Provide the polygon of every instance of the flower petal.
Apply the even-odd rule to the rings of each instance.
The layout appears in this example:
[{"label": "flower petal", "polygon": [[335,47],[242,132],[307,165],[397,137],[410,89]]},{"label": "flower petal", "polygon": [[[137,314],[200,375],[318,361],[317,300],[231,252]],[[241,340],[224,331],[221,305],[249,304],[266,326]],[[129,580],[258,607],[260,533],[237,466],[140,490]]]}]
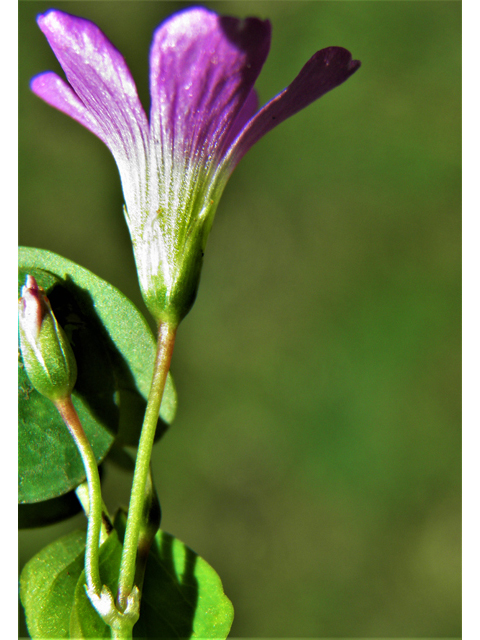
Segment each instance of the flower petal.
[{"label": "flower petal", "polygon": [[46,72],[36,76],[31,80],[30,87],[33,92],[51,106],[63,112],[76,120],[106,143],[101,128],[99,128],[95,119],[89,112],[83,103],[69,85],[55,73],[51,72]]},{"label": "flower petal", "polygon": [[148,165],[150,150],[148,120],[139,99],[134,81],[123,57],[94,23],[57,10],[51,10],[38,17],[38,23],[54,52],[64,71],[72,89],[54,74],[42,74],[33,80],[32,89],[46,101],[74,118],[103,140],[112,153],[119,169],[126,206],[127,221],[131,230],[133,217],[138,221],[141,211],[146,208],[148,195]]},{"label": "flower petal", "polygon": [[[155,31],[150,54],[150,90],[151,96],[150,133],[152,157],[150,167],[156,166],[158,173],[155,180],[160,187],[150,198],[150,211],[161,211],[164,254],[168,256],[182,256],[188,254],[187,246],[194,238],[206,236],[205,218],[213,219],[215,201],[206,195],[210,185],[210,171],[214,172],[226,150],[225,143],[244,105],[246,110],[240,120],[252,115],[252,89],[268,54],[271,30],[270,23],[254,18],[243,20],[222,16],[203,8],[192,8],[176,13]],[[155,221],[149,217],[144,223],[142,232],[145,236],[149,227],[153,230]],[[175,282],[176,275],[171,273],[171,283]]]},{"label": "flower petal", "polygon": [[155,33],[150,55],[151,115],[151,131],[155,141],[161,143],[164,159],[173,158],[183,166],[183,158],[201,160],[216,159],[231,126],[250,93],[267,56],[270,44],[271,23],[254,18],[240,19],[220,16],[204,8],[193,8],[180,12],[162,24]]},{"label": "flower petal", "polygon": [[[223,151],[227,151],[231,144],[253,116],[258,111],[259,103],[258,95],[255,89],[252,89],[249,95],[245,101],[235,120],[231,126],[227,136],[223,144]],[[219,156],[222,157],[223,153]]]},{"label": "flower petal", "polygon": [[[146,116],[137,94],[135,84],[123,58],[97,26],[90,21],[56,10],[51,10],[38,17],[38,23],[66,74],[68,81],[90,115],[96,133],[108,146],[118,161],[117,155],[126,156],[134,162],[139,152],[145,155],[145,149],[139,150],[148,139],[148,125]],[[65,89],[59,92],[65,97]],[[79,115],[78,103],[76,103],[77,115]]]},{"label": "flower petal", "polygon": [[304,66],[298,75],[289,86],[265,105],[250,121],[239,135],[230,149],[221,170],[231,172],[246,152],[263,136],[279,124],[348,79],[360,66],[360,61],[353,60],[349,51],[340,47],[328,47],[317,52]]}]

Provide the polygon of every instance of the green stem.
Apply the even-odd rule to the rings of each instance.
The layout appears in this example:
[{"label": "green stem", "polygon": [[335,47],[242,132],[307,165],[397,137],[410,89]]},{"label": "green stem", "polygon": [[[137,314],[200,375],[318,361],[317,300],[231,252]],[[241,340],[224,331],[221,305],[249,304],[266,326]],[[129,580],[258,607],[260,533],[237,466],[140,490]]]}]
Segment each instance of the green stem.
[{"label": "green stem", "polygon": [[55,405],[74,440],[82,459],[85,468],[88,486],[89,498],[89,510],[85,556],[85,572],[87,585],[90,590],[99,594],[102,588],[99,570],[99,540],[102,522],[102,501],[100,481],[97,464],[93,451],[87,438],[73,404],[70,395],[65,399],[56,400]]},{"label": "green stem", "polygon": [[126,600],[134,585],[137,550],[141,528],[146,496],[146,487],[152,450],[158,417],[172,355],[177,327],[164,323],[159,326],[157,341],[157,349],[153,377],[139,443],[132,486],[120,570],[117,597],[118,608],[122,611],[126,608]]},{"label": "green stem", "polygon": [[[100,534],[99,545],[100,546],[106,541],[113,527],[108,510],[102,499],[102,517]],[[76,495],[80,502],[87,518],[90,516],[89,493],[89,487],[88,482],[85,481],[78,486],[75,490]]]},{"label": "green stem", "polygon": [[131,640],[133,633],[133,627],[121,628],[117,628],[111,627],[110,631],[112,640]]}]

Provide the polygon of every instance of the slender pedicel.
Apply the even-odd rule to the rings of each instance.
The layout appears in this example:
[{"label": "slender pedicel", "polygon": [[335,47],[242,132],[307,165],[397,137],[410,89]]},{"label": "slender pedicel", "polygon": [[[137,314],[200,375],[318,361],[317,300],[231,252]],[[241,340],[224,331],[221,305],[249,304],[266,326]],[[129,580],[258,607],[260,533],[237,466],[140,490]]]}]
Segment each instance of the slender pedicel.
[{"label": "slender pedicel", "polygon": [[148,477],[150,461],[162,397],[173,351],[177,327],[163,322],[159,328],[154,372],[143,425],[138,448],[129,507],[120,570],[117,597],[117,604],[120,610],[124,611],[127,605],[127,599],[133,589],[135,573],[137,552],[146,497],[146,488]]},{"label": "slender pedicel", "polygon": [[102,521],[102,508],[103,504],[100,481],[96,459],[79,419],[70,396],[56,401],[54,403],[75,442],[85,468],[88,486],[89,509],[85,556],[85,573],[88,590],[100,594],[102,587],[99,571],[99,544]]}]

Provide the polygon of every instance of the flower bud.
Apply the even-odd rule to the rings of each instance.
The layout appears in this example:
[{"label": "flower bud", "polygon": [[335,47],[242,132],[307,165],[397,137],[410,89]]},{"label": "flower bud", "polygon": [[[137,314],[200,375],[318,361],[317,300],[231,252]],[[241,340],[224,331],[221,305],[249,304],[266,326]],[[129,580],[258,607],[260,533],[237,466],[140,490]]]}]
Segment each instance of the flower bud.
[{"label": "flower bud", "polygon": [[56,319],[44,291],[37,283],[33,276],[27,275],[21,294],[19,302],[19,324],[20,348],[25,368],[31,383],[38,392],[53,401],[70,396],[75,383],[77,374],[77,367],[73,352],[66,336]]}]

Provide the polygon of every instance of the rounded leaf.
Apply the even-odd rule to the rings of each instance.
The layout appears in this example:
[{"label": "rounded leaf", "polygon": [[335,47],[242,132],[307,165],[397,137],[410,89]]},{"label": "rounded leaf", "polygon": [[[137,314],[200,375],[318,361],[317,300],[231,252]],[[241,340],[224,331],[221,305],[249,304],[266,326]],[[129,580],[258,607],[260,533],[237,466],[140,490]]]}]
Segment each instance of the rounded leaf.
[{"label": "rounded leaf", "polygon": [[47,638],[69,638],[70,620],[76,586],[84,564],[85,532],[76,530],[57,540],[45,547],[26,564],[22,571],[20,578],[20,598],[25,610],[28,631],[34,640],[43,640]]},{"label": "rounded leaf", "polygon": [[[104,458],[114,441],[120,446],[137,445],[152,375],[156,344],[155,339],[145,319],[135,306],[114,287],[85,269],[68,260],[50,252],[38,249],[19,248],[19,286],[23,285],[27,273],[34,276],[40,286],[44,288],[57,318],[72,346],[78,366],[78,378],[72,395],[73,401],[98,461]],[[72,490],[86,478],[79,454],[67,430],[52,403],[38,394],[32,387],[20,360],[19,365],[19,503],[29,503],[51,499]],[[172,379],[169,374],[161,408],[157,436],[162,434],[175,415],[176,405],[176,394]]]}]

